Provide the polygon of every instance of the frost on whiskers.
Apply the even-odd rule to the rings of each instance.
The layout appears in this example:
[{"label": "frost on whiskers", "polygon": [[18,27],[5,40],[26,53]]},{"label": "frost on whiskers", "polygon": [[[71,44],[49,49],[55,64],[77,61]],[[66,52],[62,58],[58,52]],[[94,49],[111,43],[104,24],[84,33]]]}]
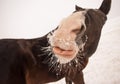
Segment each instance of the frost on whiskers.
[{"label": "frost on whiskers", "polygon": [[[40,54],[39,56],[45,56],[45,60],[44,58],[43,63],[48,65],[49,67],[49,71],[55,73],[56,73],[57,76],[62,75],[70,75],[72,73],[76,74],[77,71],[81,71],[85,66],[85,62],[86,58],[85,57],[84,48],[88,38],[87,35],[84,35],[86,30],[85,19],[85,15],[86,11],[81,11],[83,12],[75,12],[77,13],[72,15],[75,15],[73,16],[80,15],[80,23],[82,24],[83,28],[82,32],[80,33],[78,38],[73,42],[75,43],[76,41],[76,45],[74,46],[77,46],[79,50],[78,51],[76,54],[76,56],[72,59],[70,60],[63,57],[59,56],[55,54],[54,55],[53,48],[55,46],[51,46],[53,45],[53,41],[52,36],[53,38],[55,34],[54,33],[55,30],[51,32],[47,35],[48,43],[49,45],[46,47],[41,47],[41,51],[42,50],[44,54]],[[64,45],[68,45],[68,43],[64,42],[64,40],[61,41],[64,43],[66,44]],[[63,63],[62,61],[67,61]]]},{"label": "frost on whiskers", "polygon": [[[45,53],[37,55],[40,57],[41,56],[45,56],[45,60],[44,58],[43,63],[48,65],[49,67],[49,71],[55,73],[56,73],[57,76],[64,75],[70,75],[72,73],[76,74],[77,71],[80,71],[84,68],[85,64],[84,66],[85,63],[84,62],[85,58],[83,50],[84,50],[84,48],[80,49],[75,58],[69,62],[67,63],[60,63],[60,61],[57,57],[57,55],[56,57],[52,50],[52,46],[48,45],[50,46],[45,47],[41,47],[41,50]],[[84,42],[82,46],[84,47],[85,43]],[[86,39],[87,41],[87,37],[86,35]],[[51,32],[50,35],[52,35]]]}]

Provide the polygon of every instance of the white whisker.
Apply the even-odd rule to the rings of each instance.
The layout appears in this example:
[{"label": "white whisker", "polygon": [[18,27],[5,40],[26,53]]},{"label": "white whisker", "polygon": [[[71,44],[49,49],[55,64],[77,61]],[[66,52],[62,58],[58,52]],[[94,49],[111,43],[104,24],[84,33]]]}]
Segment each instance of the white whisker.
[{"label": "white whisker", "polygon": [[48,56],[52,55],[54,53],[50,52],[49,52]]},{"label": "white whisker", "polygon": [[42,47],[42,49],[41,50],[45,52],[50,52],[51,51],[51,47],[49,46],[47,47]]},{"label": "white whisker", "polygon": [[53,60],[51,67],[50,65],[49,71],[53,70],[51,69],[54,68],[54,65],[57,63],[54,61]]}]

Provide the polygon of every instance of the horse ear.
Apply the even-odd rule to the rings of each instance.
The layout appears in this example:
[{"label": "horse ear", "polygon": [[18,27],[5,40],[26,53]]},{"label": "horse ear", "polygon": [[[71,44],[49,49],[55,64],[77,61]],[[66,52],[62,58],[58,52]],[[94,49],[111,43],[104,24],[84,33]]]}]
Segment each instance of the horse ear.
[{"label": "horse ear", "polygon": [[76,5],[75,6],[76,11],[79,11],[84,9]]},{"label": "horse ear", "polygon": [[100,10],[105,14],[107,15],[108,14],[111,7],[111,0],[104,0],[102,3],[102,4],[99,9]]}]

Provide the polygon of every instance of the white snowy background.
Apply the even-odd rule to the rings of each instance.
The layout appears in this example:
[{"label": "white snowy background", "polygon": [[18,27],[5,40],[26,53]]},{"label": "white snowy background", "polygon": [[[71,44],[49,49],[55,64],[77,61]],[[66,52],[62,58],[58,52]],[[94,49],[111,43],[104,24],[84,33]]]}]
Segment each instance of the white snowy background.
[{"label": "white snowy background", "polygon": [[[103,0],[0,0],[0,37],[1,39],[6,38],[33,38],[40,37],[44,35],[56,27],[63,18],[71,14],[74,10],[74,8],[76,4],[79,6],[86,8],[99,8],[100,5]],[[112,7],[110,12],[108,16],[108,19],[102,31],[102,33],[98,48],[95,54],[91,57],[87,67],[84,70],[84,75],[86,84],[120,84],[120,10],[120,0],[112,0]],[[52,84],[65,84],[64,79],[63,80],[53,83],[49,83]]]}]

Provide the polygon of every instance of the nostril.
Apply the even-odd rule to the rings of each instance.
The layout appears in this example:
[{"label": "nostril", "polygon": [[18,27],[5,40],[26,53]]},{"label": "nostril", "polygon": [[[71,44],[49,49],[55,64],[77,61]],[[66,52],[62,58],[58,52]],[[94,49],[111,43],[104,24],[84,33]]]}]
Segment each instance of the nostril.
[{"label": "nostril", "polygon": [[80,32],[80,29],[76,29],[72,30],[72,32],[76,34]]}]

